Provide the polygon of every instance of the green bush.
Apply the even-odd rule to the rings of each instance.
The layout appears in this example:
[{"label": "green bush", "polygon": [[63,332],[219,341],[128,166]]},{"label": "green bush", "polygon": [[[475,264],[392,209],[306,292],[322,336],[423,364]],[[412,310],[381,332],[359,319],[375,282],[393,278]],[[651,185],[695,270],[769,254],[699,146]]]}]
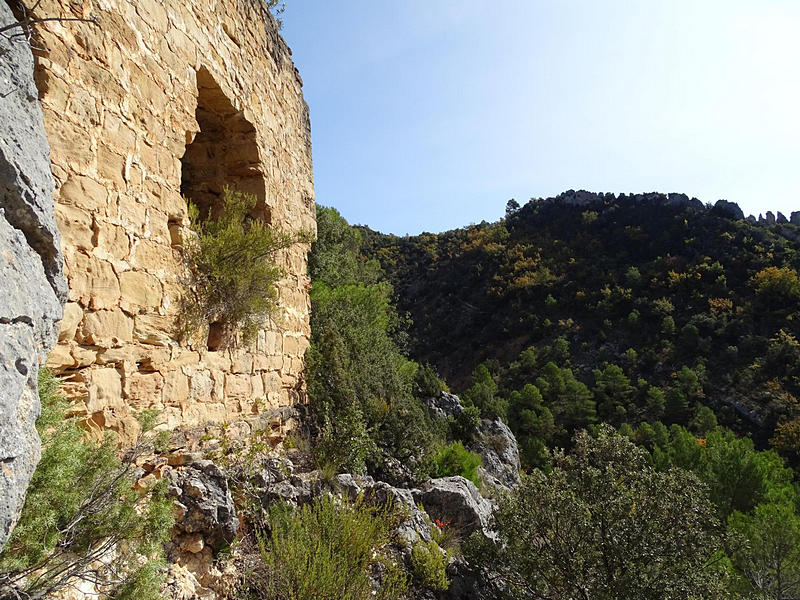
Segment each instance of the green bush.
[{"label": "green bush", "polygon": [[[119,459],[113,438],[107,437],[101,442],[90,440],[76,419],[65,417],[66,402],[57,393],[57,379],[42,371],[39,386],[43,412],[36,426],[42,440],[42,458],[32,478],[19,522],[0,557],[0,597],[42,598],[50,595],[77,580],[92,580],[105,593],[119,597],[147,599],[157,598],[161,580],[158,572],[165,542],[173,523],[170,500],[166,496],[166,481],[141,498],[133,488],[136,478],[135,460],[145,444],[138,444]],[[99,571],[93,563],[112,556],[116,557]],[[141,557],[147,557],[148,563],[142,564]]]},{"label": "green bush", "polygon": [[476,486],[480,485],[477,469],[482,463],[481,457],[476,453],[468,451],[463,445],[462,441],[455,441],[448,445],[439,449],[434,456],[434,460],[437,476],[442,477],[455,476],[460,475],[472,481]]},{"label": "green bush", "polygon": [[[283,504],[270,507],[268,533],[265,528],[256,534],[261,562],[248,573],[244,573],[239,584],[239,593],[246,598],[265,598],[285,600],[362,600],[366,598],[393,600],[403,597],[408,587],[405,575],[396,563],[388,557],[388,548],[398,515],[387,508],[377,508],[361,502],[338,504],[333,498],[327,496],[296,509]],[[381,572],[378,586],[374,589],[371,573]]]},{"label": "green bush", "polygon": [[237,329],[245,342],[251,340],[277,310],[278,295],[276,283],[284,274],[283,269],[275,263],[276,253],[297,242],[309,241],[308,233],[290,234],[248,215],[258,203],[255,196],[224,188],[221,212],[201,215],[198,208],[190,202],[189,209],[192,228],[197,235],[186,240],[184,259],[190,274],[187,291],[183,298],[179,331],[186,338],[212,324],[217,324],[222,334],[222,344],[228,343]]},{"label": "green bush", "polygon": [[450,582],[446,574],[447,556],[434,541],[426,542],[420,541],[412,547],[410,555],[411,570],[414,580],[423,586],[438,591],[443,591],[449,588]]},{"label": "green bush", "polygon": [[420,396],[424,398],[438,398],[444,390],[444,385],[434,367],[427,363],[418,366],[415,380]]},{"label": "green bush", "polygon": [[714,565],[722,541],[707,490],[693,474],[676,468],[661,473],[648,465],[646,452],[604,425],[598,427],[594,439],[585,432],[578,432],[571,454],[555,453],[548,474],[537,469],[522,478],[519,488],[501,497],[495,516],[500,544],[480,543],[472,538],[464,549],[468,557],[497,573],[506,584],[511,598],[590,598],[594,600],[612,600],[641,598],[669,600],[725,599],[724,578]]},{"label": "green bush", "polygon": [[401,321],[391,301],[393,290],[387,282],[378,282],[380,271],[375,261],[364,261],[360,254],[361,234],[349,225],[335,210],[317,206],[318,239],[312,246],[310,269],[312,280],[311,345],[306,354],[306,375],[312,420],[318,431],[315,453],[319,464],[333,464],[337,469],[361,473],[367,466],[379,468],[389,458],[394,458],[410,467],[416,477],[426,476],[425,456],[432,450],[435,433],[422,405],[414,396],[414,376],[421,370],[404,356],[399,342]]}]

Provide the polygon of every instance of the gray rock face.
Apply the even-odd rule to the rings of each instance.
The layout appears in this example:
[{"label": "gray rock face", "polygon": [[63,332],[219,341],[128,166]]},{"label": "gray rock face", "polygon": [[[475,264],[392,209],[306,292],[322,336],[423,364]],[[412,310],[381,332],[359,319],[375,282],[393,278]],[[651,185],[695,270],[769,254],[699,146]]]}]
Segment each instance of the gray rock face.
[{"label": "gray rock face", "polygon": [[176,518],[176,527],[181,534],[201,534],[206,545],[217,551],[233,541],[239,527],[239,521],[236,515],[235,506],[229,489],[227,475],[212,462],[207,460],[198,460],[182,470],[173,473],[169,493],[178,503],[179,514]]},{"label": "gray rock face", "polygon": [[492,485],[510,489],[515,487],[519,484],[521,466],[518,447],[514,435],[505,423],[500,418],[493,420],[483,420],[478,435],[474,441],[468,445],[469,450],[480,454],[483,463],[479,470],[485,481]]},{"label": "gray rock face", "polygon": [[464,409],[458,396],[443,391],[440,396],[436,398],[428,398],[424,399],[429,411],[433,417],[444,418],[452,417],[456,418],[462,413]]},{"label": "gray rock face", "polygon": [[[0,461],[3,465],[0,475],[0,548],[5,544],[24,504],[25,491],[40,456],[40,442],[34,426],[40,410],[37,388],[38,369],[56,340],[67,289],[63,274],[59,235],[53,215],[53,184],[49,160],[49,150],[33,77],[33,57],[24,37],[10,39],[0,36],[0,280],[3,292],[0,296]],[[10,24],[15,20],[6,3],[0,3],[0,25]]]},{"label": "gray rock face", "polygon": [[[518,485],[520,478],[519,474],[521,467],[517,442],[511,430],[498,418],[493,421],[484,418],[479,427],[475,438],[470,442],[466,444],[467,449],[480,455],[483,463],[479,470],[484,481],[492,485],[509,489]],[[443,392],[438,398],[428,398],[424,399],[430,413],[434,418],[457,418],[464,410],[459,397],[450,393]]]},{"label": "gray rock face", "polygon": [[418,489],[412,491],[415,502],[420,502],[431,519],[442,521],[457,530],[465,537],[476,531],[480,531],[484,535],[492,539],[497,538],[491,527],[493,506],[490,501],[482,497],[474,484],[462,476],[456,476],[429,480]]},{"label": "gray rock face", "polygon": [[796,225],[800,225],[800,211],[793,211],[790,215],[790,223]]}]

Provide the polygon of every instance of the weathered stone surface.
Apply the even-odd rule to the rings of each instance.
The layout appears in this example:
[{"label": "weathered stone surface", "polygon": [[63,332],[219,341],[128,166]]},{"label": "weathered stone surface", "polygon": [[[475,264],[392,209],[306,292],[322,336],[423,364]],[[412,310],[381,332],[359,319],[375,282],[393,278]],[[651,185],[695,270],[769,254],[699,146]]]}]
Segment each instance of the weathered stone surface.
[{"label": "weathered stone surface", "polygon": [[438,398],[427,398],[424,400],[432,416],[442,418],[446,418],[450,417],[455,418],[459,416],[464,410],[459,397],[453,394],[442,392]]},{"label": "weathered stone surface", "polygon": [[468,444],[468,449],[479,454],[482,459],[482,465],[479,470],[483,480],[492,485],[510,489],[515,487],[519,484],[521,466],[518,447],[515,437],[509,428],[500,418],[493,420],[484,419],[481,424],[475,440]]},{"label": "weathered stone surface", "polygon": [[[186,273],[182,254],[190,232],[186,196],[203,208],[217,207],[224,184],[257,195],[257,215],[288,231],[315,231],[309,117],[300,79],[274,20],[263,3],[238,0],[88,0],[78,4],[64,0],[41,0],[34,17],[98,17],[98,24],[48,21],[37,27],[38,43],[48,50],[36,62],[36,76],[51,152],[57,210],[42,230],[52,256],[60,252],[55,223],[61,228],[69,291],[69,310],[51,366],[60,374],[69,369],[73,384],[66,390],[75,402],[87,404],[92,371],[110,367],[125,371],[127,402],[102,418],[106,425],[129,421],[131,405],[165,411],[161,423],[178,426],[239,419],[253,411],[255,397],[263,397],[272,408],[304,400],[303,357],[310,336],[307,261],[308,244],[297,244],[277,257],[287,274],[279,283],[280,307],[274,325],[259,335],[259,342],[232,353],[226,349],[209,348],[207,327],[201,327],[190,341],[177,339],[177,324]],[[166,363],[160,356],[164,349],[177,350]],[[135,378],[133,369],[148,377]],[[31,87],[26,97],[37,96]]]},{"label": "weathered stone surface", "polygon": [[176,527],[180,531],[190,535],[199,534],[204,544],[217,551],[233,541],[239,527],[239,522],[228,484],[228,480],[223,471],[212,462],[207,460],[195,460],[184,469],[170,472],[172,483],[168,494],[175,499],[180,509]]},{"label": "weathered stone surface", "polygon": [[490,501],[482,497],[474,484],[470,481],[460,476],[431,479],[416,490],[412,491],[415,502],[421,503],[427,513],[431,518],[446,522],[452,527],[466,536],[476,531],[480,531],[484,535],[491,538],[497,537],[491,527],[493,507]]},{"label": "weathered stone surface", "polygon": [[[0,297],[0,468],[0,548],[4,545],[19,515],[28,483],[40,456],[40,442],[34,426],[40,410],[37,386],[38,368],[56,339],[66,293],[59,234],[53,216],[53,183],[48,160],[49,150],[33,78],[33,58],[25,36],[13,37],[0,36],[0,162],[0,279],[4,293]],[[6,3],[0,3],[0,26],[13,23],[14,18]]]},{"label": "weathered stone surface", "polygon": [[[487,484],[509,489],[514,487],[519,483],[521,466],[517,442],[511,430],[499,418],[494,420],[483,419],[474,438],[466,444],[467,449],[480,455],[483,463],[479,470],[480,475]],[[435,418],[457,418],[464,410],[459,397],[443,391],[438,398],[425,398],[424,401],[431,415]]]}]

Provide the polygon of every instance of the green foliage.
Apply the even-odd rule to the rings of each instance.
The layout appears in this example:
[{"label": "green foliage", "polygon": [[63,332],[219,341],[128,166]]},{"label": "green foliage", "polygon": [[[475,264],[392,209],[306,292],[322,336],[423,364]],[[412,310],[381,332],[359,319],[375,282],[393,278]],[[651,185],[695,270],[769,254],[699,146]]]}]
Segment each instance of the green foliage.
[{"label": "green foliage", "polygon": [[426,363],[418,367],[415,378],[415,382],[420,396],[424,398],[438,398],[444,390],[444,383],[439,377],[434,367]]},{"label": "green foliage", "polygon": [[[135,460],[144,446],[138,445],[119,458],[112,437],[97,443],[89,438],[76,419],[65,417],[66,403],[57,392],[57,380],[46,372],[40,373],[41,418],[36,422],[43,446],[42,457],[27,490],[26,502],[17,526],[0,557],[0,571],[3,581],[0,591],[29,597],[44,597],[70,584],[69,578],[93,580],[106,593],[122,598],[156,598],[162,580],[159,561],[173,523],[171,501],[166,496],[166,482],[162,482],[142,498],[133,488],[136,478]],[[99,572],[92,563],[113,556],[114,560]],[[142,565],[140,557],[148,557],[148,562]]]},{"label": "green foliage", "polygon": [[744,576],[746,584],[740,592],[754,592],[758,598],[785,599],[797,597],[800,590],[800,520],[793,505],[777,502],[758,505],[751,515],[735,512],[728,518],[728,527],[734,538],[736,544],[732,555],[732,563]]},{"label": "green foliage", "polygon": [[769,305],[780,307],[797,303],[800,299],[800,278],[795,270],[789,267],[768,266],[755,274],[752,281],[758,295]]},{"label": "green foliage", "polygon": [[480,480],[477,472],[477,468],[482,465],[482,460],[479,454],[470,451],[466,449],[461,441],[456,441],[439,449],[435,454],[433,458],[435,466],[435,476],[440,477],[456,476],[459,475],[471,480],[476,486],[480,486]]},{"label": "green foliage", "polygon": [[724,597],[723,578],[710,566],[716,551],[721,547],[714,511],[704,487],[692,474],[679,469],[661,472],[648,467],[646,453],[607,428],[600,428],[595,439],[584,432],[577,434],[572,454],[555,454],[549,474],[536,470],[524,477],[518,489],[502,497],[495,516],[501,544],[480,553],[487,567],[502,574],[513,598],[656,599],[705,600]]},{"label": "green foliage", "polygon": [[225,343],[229,341],[237,330],[245,342],[252,340],[269,319],[275,315],[278,299],[276,283],[285,274],[275,260],[278,252],[287,248],[297,242],[308,241],[308,234],[289,234],[269,225],[260,219],[248,216],[257,204],[257,197],[225,188],[220,211],[202,215],[195,205],[190,204],[191,227],[197,236],[186,241],[184,258],[190,274],[187,290],[182,300],[180,331],[186,338],[214,323],[221,329]]},{"label": "green foliage", "polygon": [[481,423],[480,410],[473,405],[467,404],[462,412],[451,422],[450,427],[451,438],[461,440],[471,440],[477,431]]},{"label": "green foliage", "polygon": [[438,387],[428,367],[418,367],[404,356],[398,342],[400,321],[391,301],[392,288],[388,283],[378,281],[377,263],[361,260],[358,254],[360,235],[334,210],[318,206],[318,240],[313,244],[311,259],[312,343],[306,354],[306,371],[312,416],[320,432],[315,450],[319,463],[332,463],[339,469],[362,473],[368,466],[378,471],[389,457],[400,461],[410,469],[414,478],[425,479],[429,466],[426,456],[432,451],[437,434],[420,401],[415,398],[414,389],[420,382],[429,387]]},{"label": "green foliage", "polygon": [[[366,256],[380,260],[397,293],[398,308],[414,318],[410,334],[414,358],[432,363],[462,396],[475,395],[473,402],[488,416],[503,413],[501,402],[528,384],[536,385],[553,417],[557,433],[549,440],[530,435],[531,446],[568,444],[574,430],[591,424],[591,411],[568,418],[537,382],[548,362],[571,370],[574,380],[590,388],[589,396],[571,383],[579,399],[595,402],[596,418],[617,425],[661,420],[693,427],[698,402],[714,411],[718,424],[753,435],[760,445],[773,437],[774,427],[800,419],[800,343],[800,242],[780,236],[778,230],[729,219],[712,210],[688,209],[659,202],[643,203],[626,196],[604,197],[588,208],[533,200],[501,222],[484,223],[447,232],[409,237],[384,236],[362,228]],[[633,389],[606,390],[592,375],[614,364],[621,366]],[[499,362],[490,371],[496,390],[484,380],[476,386],[470,375],[480,363]],[[685,364],[698,375],[697,387],[688,394],[677,378]],[[513,407],[508,408],[508,424],[514,429]]]},{"label": "green foliage", "polygon": [[475,368],[472,377],[473,385],[463,392],[462,396],[465,404],[477,407],[482,417],[493,419],[498,417],[505,418],[508,405],[506,401],[497,395],[498,387],[487,367],[484,363]]},{"label": "green foliage", "polygon": [[411,571],[414,581],[427,588],[438,591],[444,591],[449,588],[450,582],[446,574],[447,560],[447,555],[443,552],[435,541],[427,542],[419,541],[412,547],[410,555]]},{"label": "green foliage", "polygon": [[[269,511],[269,529],[260,529],[257,535],[261,562],[252,572],[243,574],[238,589],[244,598],[271,598],[283,600],[361,600],[368,598],[391,600],[402,598],[407,590],[407,581],[401,569],[389,556],[388,549],[391,533],[396,525],[397,515],[388,509],[375,508],[362,502],[337,504],[332,497],[326,496],[295,509],[285,505],[274,505]],[[379,585],[373,590],[372,572],[382,572]]]}]

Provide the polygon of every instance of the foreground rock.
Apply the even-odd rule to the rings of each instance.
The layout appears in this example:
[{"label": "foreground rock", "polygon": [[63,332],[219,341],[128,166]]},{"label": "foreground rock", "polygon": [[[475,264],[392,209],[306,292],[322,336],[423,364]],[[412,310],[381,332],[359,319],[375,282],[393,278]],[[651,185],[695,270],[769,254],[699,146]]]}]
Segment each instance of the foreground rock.
[{"label": "foreground rock", "polygon": [[456,530],[464,538],[477,531],[494,540],[496,536],[491,527],[493,506],[490,501],[482,497],[476,486],[472,482],[461,476],[455,476],[429,480],[418,489],[412,491],[415,502],[420,503],[431,518],[446,524]]},{"label": "foreground rock", "polygon": [[208,547],[213,551],[217,551],[229,544],[235,539],[239,526],[236,510],[230,491],[226,474],[210,460],[198,460],[185,468],[171,472],[172,484],[168,493],[176,501],[176,529],[179,534],[176,539],[180,550],[198,554]]},{"label": "foreground rock", "polygon": [[[44,131],[42,116],[33,79],[33,58],[25,36],[10,38],[0,35],[0,279],[3,293],[0,297],[0,457],[3,467],[0,471],[0,548],[5,544],[17,519],[25,498],[25,491],[40,457],[40,442],[34,426],[40,410],[37,388],[38,369],[56,340],[66,294],[59,235],[53,216],[53,184],[49,160],[49,147]],[[0,27],[12,23],[15,19],[6,3],[0,3]]]}]

